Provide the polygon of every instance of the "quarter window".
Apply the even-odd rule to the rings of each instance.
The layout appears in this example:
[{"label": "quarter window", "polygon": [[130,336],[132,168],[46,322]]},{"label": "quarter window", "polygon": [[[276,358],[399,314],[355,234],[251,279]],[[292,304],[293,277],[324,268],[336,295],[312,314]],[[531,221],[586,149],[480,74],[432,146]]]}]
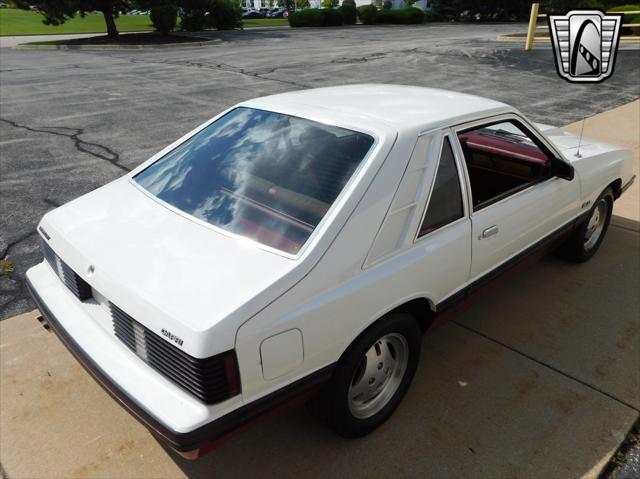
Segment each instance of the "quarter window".
[{"label": "quarter window", "polygon": [[449,138],[445,137],[437,171],[427,210],[419,232],[419,236],[423,236],[462,217],[464,213],[459,176]]}]

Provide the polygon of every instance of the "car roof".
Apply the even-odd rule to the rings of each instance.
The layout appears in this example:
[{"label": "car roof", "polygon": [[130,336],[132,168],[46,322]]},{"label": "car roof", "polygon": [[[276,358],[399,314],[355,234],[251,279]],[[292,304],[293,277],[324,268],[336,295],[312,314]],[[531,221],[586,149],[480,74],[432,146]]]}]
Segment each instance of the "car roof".
[{"label": "car roof", "polygon": [[346,115],[351,118],[361,118],[385,123],[394,126],[397,130],[447,126],[491,115],[514,111],[512,107],[500,102],[472,95],[447,90],[403,85],[379,84],[356,84],[350,85],[302,90],[278,94],[254,99],[242,104],[246,106],[301,115],[312,114],[314,110],[320,109]]}]

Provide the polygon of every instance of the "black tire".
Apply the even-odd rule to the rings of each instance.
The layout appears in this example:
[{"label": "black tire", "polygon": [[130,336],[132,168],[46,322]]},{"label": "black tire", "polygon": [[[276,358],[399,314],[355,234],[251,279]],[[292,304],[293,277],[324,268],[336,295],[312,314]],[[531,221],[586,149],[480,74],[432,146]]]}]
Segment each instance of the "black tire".
[{"label": "black tire", "polygon": [[[614,199],[614,195],[612,190],[609,186],[598,198],[590,210],[585,220],[578,226],[574,232],[560,248],[559,253],[565,258],[574,262],[585,262],[595,255],[603,241],[610,223]],[[589,242],[590,220],[596,219],[596,215],[601,216],[602,212],[597,213],[600,204],[604,205],[604,216],[602,228],[595,242]]]},{"label": "black tire", "polygon": [[[421,344],[421,331],[416,321],[411,315],[404,313],[392,313],[375,323],[360,335],[342,356],[330,381],[319,398],[321,411],[334,431],[343,437],[354,438],[366,435],[381,425],[392,414],[403,398],[413,378],[419,359]],[[388,398],[382,402],[382,393],[379,393],[380,399],[376,398],[381,409],[368,417],[357,417],[352,411],[353,403],[350,399],[349,394],[357,371],[361,371],[360,382],[365,374],[363,363],[367,362],[365,356],[370,349],[380,355],[380,348],[375,345],[386,344],[393,357],[393,346],[384,339],[389,338],[395,341],[406,341],[406,367],[403,374],[398,373],[394,379],[395,383],[387,391]],[[387,367],[379,367],[380,363],[375,366],[381,376]],[[385,391],[386,385],[394,375],[390,374],[381,390]],[[395,360],[390,356],[390,363]],[[404,345],[397,349],[403,349]]]}]

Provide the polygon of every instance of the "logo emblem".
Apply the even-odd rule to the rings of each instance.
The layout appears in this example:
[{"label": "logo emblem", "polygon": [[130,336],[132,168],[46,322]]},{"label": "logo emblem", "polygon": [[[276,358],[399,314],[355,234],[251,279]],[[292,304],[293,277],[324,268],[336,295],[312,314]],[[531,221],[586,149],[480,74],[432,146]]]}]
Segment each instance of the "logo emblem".
[{"label": "logo emblem", "polygon": [[561,77],[572,83],[593,83],[600,82],[612,75],[619,41],[623,14],[606,14],[598,10],[573,10],[564,15],[548,15],[548,21],[552,39],[557,71]]}]

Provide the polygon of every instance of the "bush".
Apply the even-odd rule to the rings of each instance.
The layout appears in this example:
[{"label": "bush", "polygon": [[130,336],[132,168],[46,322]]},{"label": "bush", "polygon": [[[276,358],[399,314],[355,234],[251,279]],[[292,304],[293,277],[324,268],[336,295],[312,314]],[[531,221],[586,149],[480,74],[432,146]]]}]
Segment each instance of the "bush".
[{"label": "bush", "polygon": [[340,8],[343,14],[344,20],[344,24],[351,25],[355,24],[357,20],[357,12],[356,5],[354,0],[343,0],[342,6]]},{"label": "bush", "polygon": [[190,10],[192,11],[184,12],[181,16],[181,21],[180,25],[183,30],[190,31],[200,31],[204,30],[207,23],[207,18],[206,14],[204,10]]},{"label": "bush", "polygon": [[[640,4],[633,4],[629,5],[624,5],[612,8],[608,11],[615,12],[636,11],[640,11]],[[630,15],[623,15],[623,23],[634,23],[632,24],[640,23],[640,14],[632,14]]]},{"label": "bush", "polygon": [[241,21],[242,15],[241,10],[238,4],[232,0],[216,0],[213,4],[211,13],[213,17],[213,22],[218,30],[231,30],[243,26]]},{"label": "bush", "polygon": [[568,10],[580,8],[597,9],[605,10],[605,8],[599,0],[542,0],[540,6],[542,11],[546,13],[552,13],[565,14]]},{"label": "bush", "polygon": [[167,35],[172,31],[173,31],[176,25],[178,10],[176,5],[171,3],[163,3],[158,5],[153,6],[150,11],[150,19],[155,29],[163,35]]},{"label": "bush", "polygon": [[323,22],[323,26],[342,26],[344,23],[344,16],[342,11],[337,9],[325,9],[323,11],[324,17]]},{"label": "bush", "polygon": [[320,9],[308,9],[297,12],[291,12],[288,17],[288,20],[291,27],[319,27],[323,26],[324,22],[324,11]]},{"label": "bush", "polygon": [[409,24],[422,24],[425,20],[425,12],[418,8],[414,7],[410,7],[400,11],[407,12],[409,19]]},{"label": "bush", "polygon": [[424,13],[421,9],[413,7],[408,7],[403,9],[397,9],[383,10],[379,12],[376,18],[376,23],[385,24],[419,24],[424,22]]},{"label": "bush", "polygon": [[432,11],[427,11],[425,12],[424,13],[424,22],[432,22],[436,20],[436,18]]},{"label": "bush", "polygon": [[363,24],[370,25],[376,23],[376,17],[378,12],[376,7],[372,5],[363,5],[357,8],[357,15],[360,20]]},{"label": "bush", "polygon": [[289,13],[288,20],[291,27],[311,27],[334,26],[342,26],[344,23],[344,15],[342,9],[308,9],[297,12]]}]

